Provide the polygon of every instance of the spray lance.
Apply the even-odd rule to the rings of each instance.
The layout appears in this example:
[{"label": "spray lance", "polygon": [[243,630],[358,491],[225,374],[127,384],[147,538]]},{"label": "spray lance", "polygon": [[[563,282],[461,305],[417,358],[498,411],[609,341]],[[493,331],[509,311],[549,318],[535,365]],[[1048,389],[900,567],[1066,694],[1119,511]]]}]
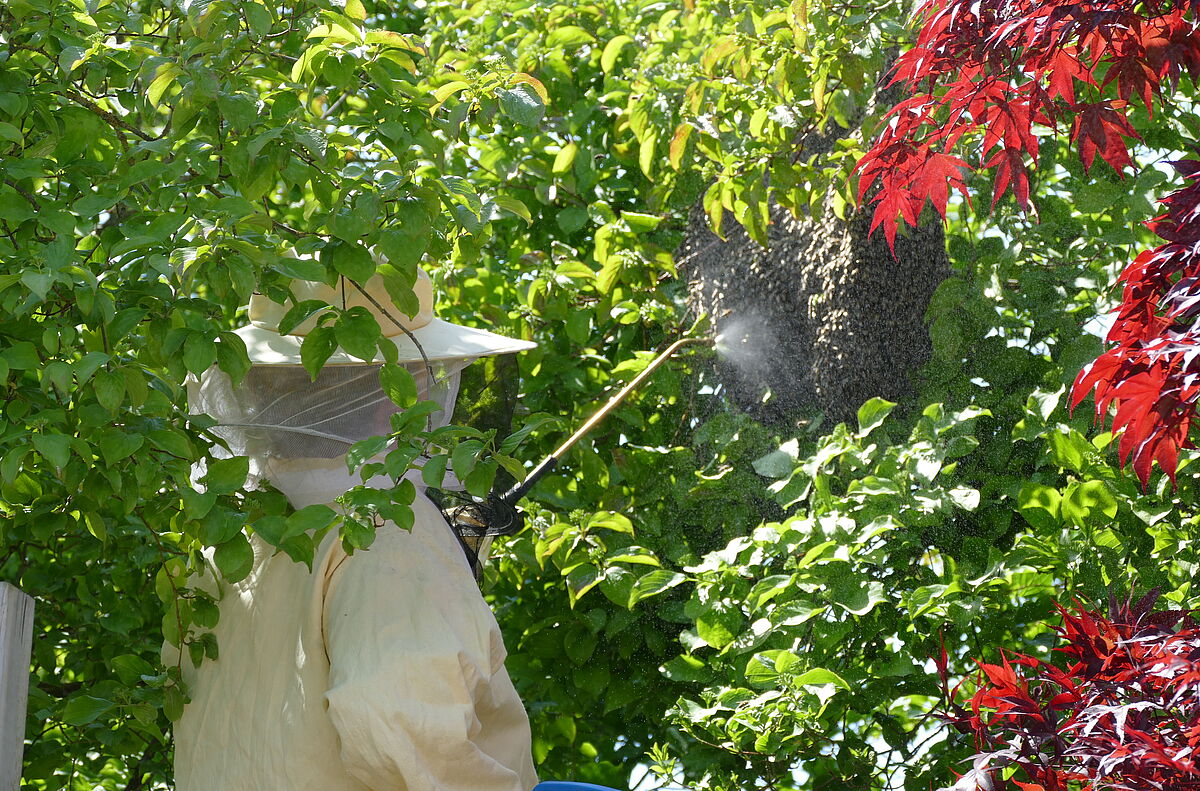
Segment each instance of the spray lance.
[{"label": "spray lance", "polygon": [[633,379],[614,395],[555,450],[530,471],[526,478],[503,493],[493,492],[481,501],[462,494],[459,504],[447,504],[443,511],[450,524],[463,543],[474,571],[479,575],[488,545],[494,536],[515,534],[524,524],[524,519],[517,507],[518,502],[546,475],[553,470],[570,449],[600,423],[657,369],[684,346],[695,344],[713,345],[714,340],[704,337],[685,337],[674,342],[655,358]]}]

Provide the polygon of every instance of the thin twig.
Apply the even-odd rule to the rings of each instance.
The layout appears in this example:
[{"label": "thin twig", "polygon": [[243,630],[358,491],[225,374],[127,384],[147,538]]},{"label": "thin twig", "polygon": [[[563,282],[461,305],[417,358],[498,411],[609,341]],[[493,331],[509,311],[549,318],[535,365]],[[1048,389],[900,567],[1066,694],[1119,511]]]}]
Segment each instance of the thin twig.
[{"label": "thin twig", "polygon": [[97,104],[89,99],[73,91],[64,89],[61,94],[97,115],[115,128],[129,132],[144,141],[152,141],[153,137],[125,121],[115,114],[102,108]]},{"label": "thin twig", "polygon": [[12,180],[6,178],[2,181],[7,185],[11,187],[27,201],[37,210],[41,209],[40,203],[34,195],[21,187]]},{"label": "thin twig", "polygon": [[160,746],[158,742],[154,741],[148,741],[148,745],[136,762],[130,771],[129,781],[125,788],[125,791],[141,791],[144,787],[144,778],[147,772],[141,767],[150,759]]},{"label": "thin twig", "polygon": [[296,229],[278,220],[272,219],[273,226],[290,234],[297,237],[309,236],[314,234]]},{"label": "thin twig", "polygon": [[271,211],[268,196],[263,196],[262,201],[264,210],[275,227],[297,237],[301,237],[313,234],[293,228],[280,221],[270,217]]},{"label": "thin twig", "polygon": [[345,278],[358,290],[388,319],[406,334],[416,347],[424,364],[431,383],[436,378],[430,362],[422,345],[412,332],[392,315],[369,293],[358,282]]}]

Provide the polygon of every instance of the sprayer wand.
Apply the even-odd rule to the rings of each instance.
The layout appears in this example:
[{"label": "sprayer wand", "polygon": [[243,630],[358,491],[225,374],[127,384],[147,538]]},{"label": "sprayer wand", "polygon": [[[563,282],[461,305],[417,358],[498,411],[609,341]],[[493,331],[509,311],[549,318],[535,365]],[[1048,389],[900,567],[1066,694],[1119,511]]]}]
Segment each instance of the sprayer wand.
[{"label": "sprayer wand", "polygon": [[712,340],[702,337],[690,337],[677,340],[648,364],[638,375],[613,396],[566,440],[530,472],[525,479],[502,494],[492,493],[482,502],[465,503],[449,511],[447,515],[462,539],[465,533],[479,539],[486,535],[501,535],[514,533],[522,526],[523,520],[515,505],[547,474],[554,469],[563,456],[618,406],[656,370],[682,347],[691,344],[712,344]]},{"label": "sprayer wand", "polygon": [[685,345],[699,343],[711,343],[710,339],[695,337],[680,339],[676,341],[657,357],[631,381],[627,384],[554,451],[533,469],[526,478],[501,496],[501,500],[513,507],[536,483],[553,469],[564,455],[620,404],[634,390],[679,349]]}]

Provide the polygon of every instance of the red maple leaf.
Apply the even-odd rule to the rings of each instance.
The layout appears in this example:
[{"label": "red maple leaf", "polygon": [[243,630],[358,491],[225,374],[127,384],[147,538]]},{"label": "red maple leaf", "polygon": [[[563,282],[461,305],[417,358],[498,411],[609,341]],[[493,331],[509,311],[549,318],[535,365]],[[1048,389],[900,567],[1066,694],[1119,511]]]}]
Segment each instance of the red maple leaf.
[{"label": "red maple leaf", "polygon": [[[1087,171],[1098,158],[1120,173],[1133,164],[1127,147],[1140,137],[1128,119],[1131,101],[1150,110],[1184,73],[1200,79],[1200,0],[926,0],[919,10],[916,45],[897,59],[890,80],[909,95],[891,111],[871,148],[858,164],[858,201],[874,204],[871,232],[882,226],[890,246],[894,244],[898,223],[915,225],[927,201],[944,219],[952,191],[969,198],[964,178],[976,165],[994,172],[993,206],[1010,191],[1023,211],[1030,205],[1028,168],[1037,166],[1038,137],[1070,118],[1070,137]],[[1167,212],[1147,225],[1168,243],[1139,256],[1124,272],[1122,302],[1107,340],[1115,345],[1080,373],[1072,387],[1072,407],[1092,392],[1101,423],[1112,411],[1114,430],[1123,433],[1117,450],[1145,485],[1155,461],[1173,477],[1179,449],[1187,446],[1187,431],[1200,396],[1200,215],[1200,161],[1177,166],[1190,185],[1163,200]]]},{"label": "red maple leaf", "polygon": [[1023,791],[1059,791],[1107,788],[1129,791],[1200,791],[1200,773],[1192,756],[1200,746],[1200,627],[1188,611],[1154,611],[1157,590],[1136,601],[1112,599],[1108,614],[1089,610],[1077,602],[1071,612],[1059,606],[1062,617],[1060,654],[1083,659],[1064,668],[1026,656],[1004,652],[1004,666],[982,663],[968,710],[947,692],[943,717],[959,731],[972,735],[978,750],[976,769],[961,778],[954,788],[1002,789],[999,778],[1012,775],[1012,782]]}]

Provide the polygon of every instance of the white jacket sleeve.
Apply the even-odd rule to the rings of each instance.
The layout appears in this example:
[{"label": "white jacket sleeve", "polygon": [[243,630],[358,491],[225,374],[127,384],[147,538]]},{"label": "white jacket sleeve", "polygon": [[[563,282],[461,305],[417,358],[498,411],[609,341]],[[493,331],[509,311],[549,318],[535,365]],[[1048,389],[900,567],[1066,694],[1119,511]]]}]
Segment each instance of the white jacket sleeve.
[{"label": "white jacket sleeve", "polygon": [[340,751],[347,773],[374,791],[529,791],[537,781],[532,767],[528,719],[503,666],[504,648],[495,620],[479,593],[456,539],[432,504],[420,495],[414,504],[416,523],[411,534],[388,524],[380,528],[373,546],[344,559],[333,575],[325,596],[325,640],[331,669],[326,697],[329,715],[340,737]]}]

